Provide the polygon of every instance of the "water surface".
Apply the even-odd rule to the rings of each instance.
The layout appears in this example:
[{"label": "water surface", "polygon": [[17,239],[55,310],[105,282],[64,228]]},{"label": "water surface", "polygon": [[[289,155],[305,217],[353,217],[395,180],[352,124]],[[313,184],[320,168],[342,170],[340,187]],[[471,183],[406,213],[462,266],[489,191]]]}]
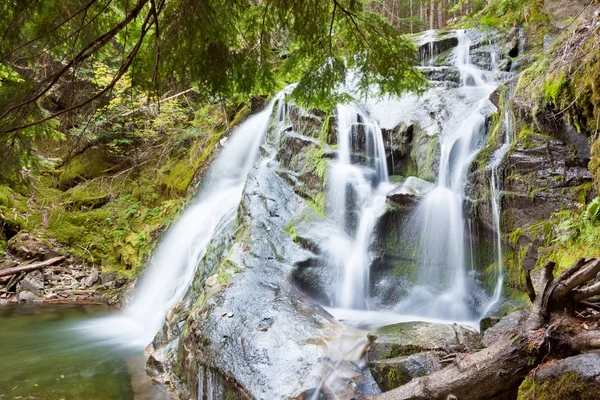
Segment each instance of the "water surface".
[{"label": "water surface", "polygon": [[93,342],[73,327],[87,319],[114,312],[103,306],[59,305],[11,305],[0,307],[0,399],[103,399],[169,399],[164,387],[154,384],[145,373],[145,355],[138,351],[125,351],[110,346],[100,345]]}]

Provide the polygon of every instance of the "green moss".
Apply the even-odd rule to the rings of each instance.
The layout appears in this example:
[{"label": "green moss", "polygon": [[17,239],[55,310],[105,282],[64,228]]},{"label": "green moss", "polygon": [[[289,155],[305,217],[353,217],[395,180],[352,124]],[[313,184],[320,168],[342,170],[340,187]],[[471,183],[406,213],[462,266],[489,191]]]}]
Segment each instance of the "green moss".
[{"label": "green moss", "polygon": [[378,385],[382,391],[388,391],[399,387],[409,382],[412,378],[403,366],[385,363],[370,363],[370,370]]},{"label": "green moss", "polygon": [[516,246],[518,242],[521,237],[525,232],[523,228],[517,228],[512,232],[508,234],[508,242],[514,246]]},{"label": "green moss", "polygon": [[291,221],[289,224],[284,227],[284,231],[290,234],[292,238],[292,239],[295,243],[297,240],[297,233],[296,229],[293,225]]},{"label": "green moss", "polygon": [[251,113],[251,109],[249,105],[244,105],[236,114],[232,121],[231,120],[230,126],[233,127],[237,125],[241,122],[245,120]]},{"label": "green moss", "polygon": [[542,399],[547,400],[562,400],[566,399],[593,400],[597,398],[598,386],[584,382],[576,373],[566,373],[556,378],[540,379],[536,379],[530,376],[525,379],[519,388],[518,395],[518,400]]},{"label": "green moss", "polygon": [[106,175],[114,165],[109,160],[106,152],[98,148],[94,147],[87,150],[81,154],[76,156],[67,162],[62,172],[59,177],[59,183],[60,187],[65,188],[71,187],[83,180],[92,179],[101,176]]},{"label": "green moss", "polygon": [[545,84],[543,89],[546,100],[555,104],[560,104],[560,96],[564,89],[567,83],[565,74],[561,73],[559,77],[550,76],[546,78]]},{"label": "green moss", "polygon": [[224,132],[219,130],[195,140],[187,151],[180,157],[171,159],[163,169],[164,173],[160,181],[161,190],[166,197],[175,197],[184,196],[187,192],[198,173],[202,170],[213,155],[219,140]]}]

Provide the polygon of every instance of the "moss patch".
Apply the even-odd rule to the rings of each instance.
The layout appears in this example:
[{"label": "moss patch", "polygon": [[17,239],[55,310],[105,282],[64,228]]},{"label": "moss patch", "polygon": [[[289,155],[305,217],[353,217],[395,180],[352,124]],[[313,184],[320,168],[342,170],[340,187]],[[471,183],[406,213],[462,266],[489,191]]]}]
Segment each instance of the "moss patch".
[{"label": "moss patch", "polygon": [[557,378],[541,379],[534,379],[528,376],[523,382],[519,388],[518,395],[518,400],[542,399],[547,400],[562,400],[566,399],[581,400],[592,400],[597,399],[598,393],[598,387],[595,385],[591,385],[583,381],[579,376],[574,373],[566,373]]}]

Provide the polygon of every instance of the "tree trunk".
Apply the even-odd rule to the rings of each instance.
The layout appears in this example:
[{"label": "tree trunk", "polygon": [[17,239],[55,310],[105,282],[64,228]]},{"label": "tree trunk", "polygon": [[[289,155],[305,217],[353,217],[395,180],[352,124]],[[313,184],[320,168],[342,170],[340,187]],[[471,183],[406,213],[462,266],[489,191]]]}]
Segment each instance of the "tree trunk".
[{"label": "tree trunk", "polygon": [[520,337],[512,342],[508,336],[505,340],[498,341],[491,346],[477,353],[463,355],[451,365],[438,372],[431,375],[414,379],[405,385],[393,390],[374,397],[373,399],[382,400],[405,400],[412,399],[445,400],[453,398],[460,399],[482,399],[501,398],[514,391],[533,367],[528,365],[530,358],[527,353],[529,345],[525,339]]},{"label": "tree trunk", "polygon": [[443,0],[438,0],[438,29],[442,29],[444,27],[443,8]]},{"label": "tree trunk", "polygon": [[414,33],[413,24],[413,0],[410,0],[409,5],[409,29],[411,34]]},{"label": "tree trunk", "polygon": [[429,23],[429,29],[434,29],[435,13],[435,0],[430,0],[430,4]]}]

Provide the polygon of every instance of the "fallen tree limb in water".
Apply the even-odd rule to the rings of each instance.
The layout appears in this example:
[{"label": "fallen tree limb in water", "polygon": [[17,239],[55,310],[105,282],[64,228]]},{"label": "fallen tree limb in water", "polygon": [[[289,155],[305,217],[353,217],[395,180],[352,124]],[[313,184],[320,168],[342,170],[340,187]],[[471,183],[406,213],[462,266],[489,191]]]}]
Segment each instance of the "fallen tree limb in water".
[{"label": "fallen tree limb in water", "polygon": [[59,256],[50,259],[30,264],[27,265],[0,270],[0,277],[11,276],[23,272],[29,272],[47,267],[59,263],[67,259],[63,256]]},{"label": "fallen tree limb in water", "polygon": [[594,281],[600,270],[600,259],[581,259],[555,279],[553,273],[554,263],[547,263],[543,270],[537,293],[533,292],[533,285],[529,285],[528,292],[533,301],[532,309],[524,324],[500,338],[487,348],[476,353],[461,355],[449,366],[428,376],[417,378],[398,388],[370,398],[374,400],[411,400],[422,399],[441,400],[456,399],[460,400],[498,398],[514,398],[519,386],[530,371],[555,352],[561,351],[560,357],[566,356],[565,349],[574,354],[591,350],[600,349],[600,333],[596,331],[578,332],[574,329],[579,321],[571,316],[577,307],[587,307],[586,303],[581,301],[600,294],[600,284]]}]

